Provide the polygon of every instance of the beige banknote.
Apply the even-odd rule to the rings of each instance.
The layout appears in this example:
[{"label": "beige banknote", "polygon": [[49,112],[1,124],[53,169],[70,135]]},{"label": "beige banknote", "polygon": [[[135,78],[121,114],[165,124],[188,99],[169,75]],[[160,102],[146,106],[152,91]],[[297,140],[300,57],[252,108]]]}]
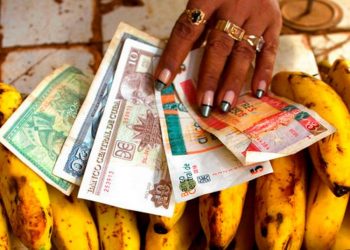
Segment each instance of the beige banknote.
[{"label": "beige banknote", "polygon": [[190,115],[187,109],[180,101],[174,89],[173,84],[156,94],[157,106],[159,114],[162,131],[163,142],[168,162],[176,202],[189,200],[208,193],[216,192],[241,183],[246,182],[272,172],[272,168],[269,162],[263,162],[256,164],[245,166],[213,135],[204,130],[200,126]]},{"label": "beige banknote", "polygon": [[[120,23],[110,43],[101,63],[85,100],[81,108],[70,132],[64,144],[54,169],[54,174],[74,184],[80,185],[97,131],[109,94],[117,66],[125,40],[129,38],[162,47],[162,43],[157,39],[131,26],[124,23]],[[130,79],[130,88],[123,88],[123,91],[128,91],[133,95],[133,89],[138,87],[134,85],[140,79]],[[137,93],[143,94],[142,89]],[[125,95],[130,94],[125,92]],[[141,77],[136,75],[134,77]],[[150,91],[150,89],[144,91]]]},{"label": "beige banknote", "polygon": [[255,98],[249,93],[244,94],[239,97],[237,105],[227,114],[222,113],[218,110],[214,110],[209,118],[204,118],[199,114],[196,99],[196,86],[199,67],[203,52],[202,48],[192,52],[187,58],[184,63],[185,70],[178,74],[174,82],[175,88],[181,100],[189,110],[190,114],[199,125],[204,129],[215,135],[244,165],[265,161],[295,153],[305,148],[319,140],[335,132],[335,129],[315,112],[301,105],[294,103],[289,100],[280,98],[270,94],[260,99]]},{"label": "beige banknote", "polygon": [[174,198],[169,174],[164,155],[158,114],[156,109],[152,74],[158,49],[152,46],[152,51],[141,50],[136,46],[138,42],[132,39],[126,39],[117,67],[101,120],[98,129],[79,191],[78,197],[132,210],[167,216],[171,216],[174,208]]}]

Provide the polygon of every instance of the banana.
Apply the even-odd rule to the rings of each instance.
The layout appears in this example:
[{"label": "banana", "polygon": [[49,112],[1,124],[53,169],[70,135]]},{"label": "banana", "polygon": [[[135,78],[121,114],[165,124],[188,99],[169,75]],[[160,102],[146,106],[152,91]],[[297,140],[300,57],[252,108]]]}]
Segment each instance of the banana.
[{"label": "banana", "polygon": [[217,249],[226,249],[235,236],[241,217],[246,194],[248,185],[248,183],[243,183],[218,192],[213,193],[201,196],[199,199],[199,205],[200,221],[204,232],[206,236],[208,245]]},{"label": "banana", "polygon": [[1,200],[1,196],[0,199],[0,249],[5,250],[10,250],[11,248],[9,231],[8,230],[7,221],[4,209]]},{"label": "banana", "polygon": [[306,220],[304,240],[305,249],[330,249],[334,244],[344,216],[349,198],[349,193],[341,197],[337,197],[332,193],[324,182],[320,178],[314,170],[312,175],[307,203]]},{"label": "banana", "polygon": [[149,224],[146,235],[146,239],[145,250],[152,250],[156,249],[169,250],[188,250],[192,242],[200,232],[200,225],[198,211],[198,205],[195,199],[194,201],[189,201],[184,212],[180,219],[177,222],[167,233],[163,234],[158,233],[154,228],[154,224],[152,223]]},{"label": "banana", "polygon": [[99,203],[95,203],[95,209],[97,217],[98,226],[100,241],[100,248],[106,250],[112,250],[116,249],[121,250],[140,250],[140,235],[138,229],[136,213],[135,212]]},{"label": "banana", "polygon": [[344,103],[337,93],[327,84],[322,81],[315,78],[304,73],[296,72],[280,72],[274,76],[271,85],[272,91],[278,95],[291,99],[306,106],[315,111],[332,125],[336,128],[336,132],[309,147],[309,149],[314,166],[321,178],[331,189],[336,196],[341,196],[350,191],[350,169],[348,166],[350,163],[350,115]]},{"label": "banana", "polygon": [[283,249],[296,250],[300,249],[303,241],[305,221],[306,197],[306,162],[302,151],[297,154],[276,159],[271,161],[274,173],[260,177],[256,181],[255,208],[255,235],[257,244],[260,249]]},{"label": "banana", "polygon": [[233,250],[250,250],[254,248],[255,238],[254,230],[251,229],[254,228],[254,209],[255,187],[255,181],[251,181],[248,185],[248,189],[245,200],[242,217],[237,230],[235,237],[229,245],[228,249]]},{"label": "banana", "polygon": [[181,203],[177,203],[176,202],[173,216],[169,218],[169,217],[153,215],[150,215],[150,222],[154,224],[154,228],[157,232],[162,233],[167,233],[176,223],[181,217],[184,211],[186,206],[186,202],[179,202]]},{"label": "banana", "polygon": [[[20,105],[22,103],[22,99],[21,95],[17,90],[17,89],[10,85],[3,83],[0,82],[0,128],[8,119]],[[0,171],[1,169],[1,164],[4,162],[5,158],[5,151],[4,147],[0,144]]]},{"label": "banana", "polygon": [[[0,147],[0,179],[0,191],[7,215],[14,234],[29,248],[34,249],[51,249],[51,234],[53,221],[48,194],[45,182],[36,174],[24,164],[15,156],[1,146]],[[0,126],[4,123],[20,105],[22,100],[20,93],[13,87],[0,82]]]},{"label": "banana", "polygon": [[0,171],[0,191],[10,223],[14,233],[28,248],[35,249],[51,249],[51,240],[50,242],[53,221],[51,208],[46,185],[44,181],[35,173],[10,152],[6,150],[4,153],[4,161]]},{"label": "banana", "polygon": [[[17,108],[21,104],[22,100],[20,93],[12,86],[0,82],[0,128]],[[0,193],[0,249],[11,249],[10,239],[5,212],[2,202]],[[1,173],[2,165],[5,159],[5,150],[1,144],[0,147],[0,175]]]},{"label": "banana", "polygon": [[350,109],[350,60],[341,59],[337,59],[333,64],[328,73],[327,83],[339,94],[345,103],[349,111]]},{"label": "banana", "polygon": [[12,114],[18,107],[21,104],[22,100],[21,94],[17,91],[14,87],[4,83],[0,83],[0,128],[5,122]]},{"label": "banana", "polygon": [[333,245],[332,250],[339,250],[350,249],[350,207],[350,203],[348,203],[348,206],[343,220],[339,231],[338,232],[336,236],[335,244]]},{"label": "banana", "polygon": [[97,230],[90,212],[84,200],[78,199],[77,196],[77,191],[74,190],[70,196],[65,195],[56,189],[50,186],[48,186],[49,195],[51,203],[53,215],[53,229],[52,240],[55,246],[59,249],[76,250],[74,249],[90,250],[99,248]]}]

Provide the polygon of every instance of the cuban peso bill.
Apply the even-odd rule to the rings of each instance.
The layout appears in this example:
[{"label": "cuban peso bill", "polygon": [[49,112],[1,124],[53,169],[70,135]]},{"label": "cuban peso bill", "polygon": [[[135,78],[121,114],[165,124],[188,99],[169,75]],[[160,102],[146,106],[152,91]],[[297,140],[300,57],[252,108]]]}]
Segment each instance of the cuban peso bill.
[{"label": "cuban peso bill", "polygon": [[54,174],[74,184],[80,185],[94,141],[96,137],[96,133],[103,113],[117,66],[125,40],[129,38],[158,46],[161,44],[159,40],[124,23],[120,23],[114,36],[106,52],[85,100],[80,110],[67,139],[64,144],[60,155],[54,168]]},{"label": "cuban peso bill", "polygon": [[52,172],[62,146],[74,122],[80,107],[88,91],[92,78],[88,77],[75,67],[69,66],[63,66],[55,71],[45,78],[25,100],[19,108],[3,126],[0,131],[0,141],[14,154],[47,182],[67,195],[71,193],[73,185],[59,177],[55,176]]},{"label": "cuban peso bill", "polygon": [[261,162],[293,154],[303,149],[335,132],[335,129],[315,112],[284,98],[277,97],[270,94],[259,99],[253,97],[248,93],[244,94],[239,97],[237,105],[228,113],[224,114],[219,111],[214,110],[208,118],[202,117],[197,110],[196,95],[196,86],[198,70],[203,51],[200,49],[192,52],[187,58],[184,63],[185,70],[178,74],[174,81],[174,85],[180,99],[189,110],[191,115],[203,129],[213,134],[245,165],[257,162]]},{"label": "cuban peso bill", "polygon": [[148,45],[144,45],[148,50],[137,48],[138,42],[128,38],[124,43],[122,51],[104,110],[79,191],[78,197],[127,209],[166,216],[172,216],[175,204],[168,168],[165,160],[158,114],[156,109],[152,74],[157,55],[158,49]]},{"label": "cuban peso bill", "polygon": [[156,92],[156,98],[162,131],[163,142],[173,186],[175,199],[177,202],[184,201],[195,198],[201,195],[222,190],[227,188],[253,179],[272,172],[272,168],[270,162],[264,162],[257,164],[245,166],[214,136],[202,129],[196,121],[191,117],[186,108],[180,101],[172,84],[160,92]]}]

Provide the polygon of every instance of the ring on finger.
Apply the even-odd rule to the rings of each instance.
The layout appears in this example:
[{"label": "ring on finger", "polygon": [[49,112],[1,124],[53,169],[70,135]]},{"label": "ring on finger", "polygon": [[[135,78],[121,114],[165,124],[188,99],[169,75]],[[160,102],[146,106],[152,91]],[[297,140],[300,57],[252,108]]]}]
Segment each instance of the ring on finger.
[{"label": "ring on finger", "polygon": [[228,20],[219,19],[215,27],[215,29],[222,31],[226,33],[232,38],[235,40],[239,41],[243,41],[242,40],[245,34],[245,30],[233,23]]},{"label": "ring on finger", "polygon": [[188,20],[192,23],[190,24],[196,25],[205,24],[206,22],[205,17],[205,13],[201,10],[197,8],[193,9],[186,9],[185,12],[187,14]]},{"label": "ring on finger", "polygon": [[243,36],[243,40],[245,41],[257,51],[255,52],[260,52],[262,49],[265,42],[262,36],[248,35],[247,34]]}]

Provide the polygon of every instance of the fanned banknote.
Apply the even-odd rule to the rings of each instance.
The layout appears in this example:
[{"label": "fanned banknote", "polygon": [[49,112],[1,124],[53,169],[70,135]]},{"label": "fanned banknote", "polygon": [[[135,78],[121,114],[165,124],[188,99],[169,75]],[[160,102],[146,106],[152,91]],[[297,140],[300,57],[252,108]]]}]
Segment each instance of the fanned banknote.
[{"label": "fanned banknote", "polygon": [[172,84],[161,92],[156,92],[156,97],[162,131],[163,142],[167,159],[175,196],[177,202],[184,201],[195,198],[201,195],[225,189],[253,179],[272,172],[270,161],[248,166],[244,166],[216,137],[202,129],[197,122],[195,122],[179,99]]},{"label": "fanned banknote", "polygon": [[88,91],[92,78],[85,75],[75,67],[69,66],[63,66],[55,71],[44,79],[24,101],[18,109],[2,127],[0,131],[0,141],[14,154],[47,182],[67,195],[71,193],[73,186],[72,184],[54,175],[52,171],[63,144],[74,122],[80,107]]},{"label": "fanned banknote", "polygon": [[[80,185],[82,177],[84,173],[91,149],[95,139],[97,130],[104,110],[116,69],[125,40],[129,38],[158,46],[161,44],[159,40],[124,23],[120,23],[115,34],[112,39],[90,88],[87,96],[68,136],[63,147],[54,169],[54,174],[74,184]],[[138,80],[134,79],[135,83]],[[132,92],[132,89],[127,90]]]},{"label": "fanned banknote", "polygon": [[167,216],[172,216],[175,203],[168,169],[165,160],[158,114],[155,101],[152,72],[158,49],[147,45],[152,50],[148,51],[138,48],[139,42],[128,38],[124,43],[122,51],[104,110],[93,145],[78,196],[82,198],[132,210]]},{"label": "fanned banknote", "polygon": [[274,96],[271,94],[260,99],[254,98],[248,93],[240,96],[237,104],[229,113],[225,114],[215,109],[208,118],[202,117],[198,111],[196,99],[196,85],[199,66],[203,51],[199,49],[190,53],[184,63],[185,70],[178,74],[174,82],[175,88],[181,100],[189,110],[190,114],[202,128],[218,137],[224,145],[245,165],[265,161],[295,153],[305,148],[319,140],[335,132],[335,129],[315,112],[303,106],[286,99]]}]

